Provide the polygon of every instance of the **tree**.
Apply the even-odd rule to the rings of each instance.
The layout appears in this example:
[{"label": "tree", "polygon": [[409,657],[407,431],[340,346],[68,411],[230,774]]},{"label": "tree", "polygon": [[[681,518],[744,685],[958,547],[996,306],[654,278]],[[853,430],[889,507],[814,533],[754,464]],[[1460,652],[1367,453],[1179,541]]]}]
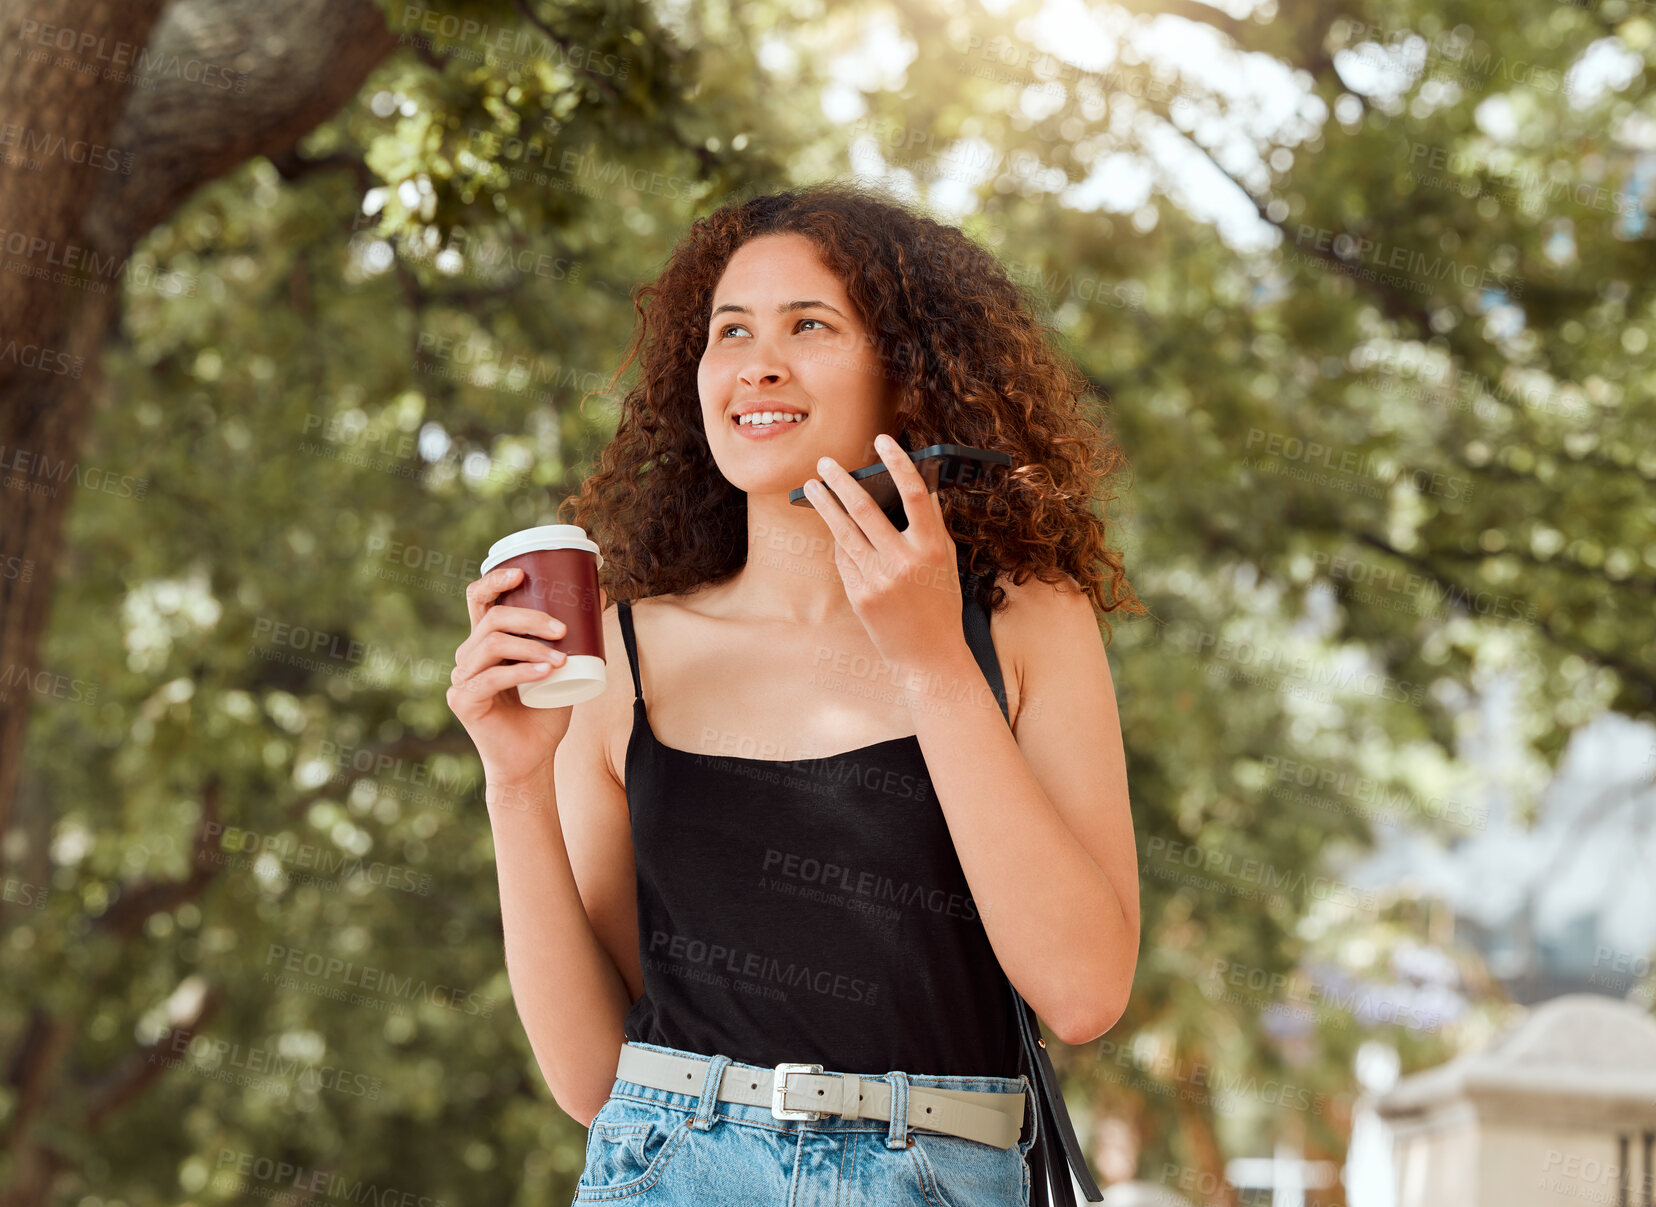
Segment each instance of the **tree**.
[{"label": "tree", "polygon": [[[1357,1041],[1389,1034],[1413,1066],[1453,1050],[1458,1035],[1428,1018],[1371,1026],[1355,1000],[1314,993],[1319,963],[1378,984],[1390,953],[1430,933],[1410,908],[1360,897],[1341,869],[1391,810],[1451,834],[1478,826],[1485,788],[1458,759],[1459,737],[1493,674],[1516,680],[1514,795],[1528,801],[1571,731],[1602,709],[1651,712],[1650,402],[1638,388],[1649,346],[1649,237],[1637,197],[1642,76],[1572,105],[1563,73],[1585,53],[1648,57],[1649,18],[1570,6],[1286,4],[1244,21],[1197,4],[1157,5],[1131,28],[1199,30],[1310,90],[1292,111],[1264,115],[1150,46],[1095,72],[1043,56],[1019,3],[997,14],[902,5],[552,9],[525,4],[392,7],[390,54],[331,116],[197,187],[134,245],[102,361],[108,405],[87,405],[79,463],[134,489],[72,491],[50,616],[38,583],[5,586],[7,642],[26,597],[47,621],[40,661],[70,686],[34,691],[28,758],[5,839],[9,895],[0,1011],[6,1202],[118,1194],[131,1203],[226,1200],[260,1190],[265,1158],[387,1192],[565,1198],[579,1166],[579,1129],[550,1111],[526,1042],[509,1026],[474,758],[442,699],[451,652],[468,629],[460,591],[498,534],[549,518],[608,438],[632,284],[652,277],[687,222],[733,194],[845,172],[852,147],[975,198],[961,222],[1024,281],[1095,382],[1131,462],[1128,569],[1157,621],[1119,626],[1112,647],[1145,880],[1143,958],[1130,1012],[1104,1040],[1053,1054],[1077,1098],[1139,1132],[1138,1171],[1224,1196],[1223,1161],[1296,1131],[1311,1154],[1339,1155]],[[1054,191],[1171,145],[1236,181],[1282,242],[1248,249],[1190,213],[1227,184],[1159,178],[1128,208],[1084,213],[1055,204]],[[879,22],[916,40],[914,61],[860,90],[867,112],[837,126],[819,113],[836,53],[878,64],[861,39]],[[1407,65],[1399,95],[1354,91],[1352,56]],[[67,292],[15,310],[25,318],[95,305]],[[1462,989],[1486,1015],[1500,1002],[1469,964]]]}]

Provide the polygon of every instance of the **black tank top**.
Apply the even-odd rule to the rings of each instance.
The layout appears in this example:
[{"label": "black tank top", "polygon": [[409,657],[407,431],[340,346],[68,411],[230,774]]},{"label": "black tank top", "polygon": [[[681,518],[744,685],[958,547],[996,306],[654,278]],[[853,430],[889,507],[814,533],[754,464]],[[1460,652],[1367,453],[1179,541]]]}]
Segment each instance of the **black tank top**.
[{"label": "black tank top", "polygon": [[[684,752],[657,741],[644,708],[630,606],[622,600],[618,613],[635,686],[634,721],[625,757],[625,779],[636,864],[638,925],[643,991],[625,1019],[625,1038],[769,1067],[785,1061],[818,1063],[828,1070],[879,1076],[893,1070],[929,1075],[1018,1077],[1022,1050],[1009,985],[981,923],[915,734],[823,758],[772,760]],[[965,588],[962,617],[967,641],[1004,713],[1007,705],[986,611]]]}]

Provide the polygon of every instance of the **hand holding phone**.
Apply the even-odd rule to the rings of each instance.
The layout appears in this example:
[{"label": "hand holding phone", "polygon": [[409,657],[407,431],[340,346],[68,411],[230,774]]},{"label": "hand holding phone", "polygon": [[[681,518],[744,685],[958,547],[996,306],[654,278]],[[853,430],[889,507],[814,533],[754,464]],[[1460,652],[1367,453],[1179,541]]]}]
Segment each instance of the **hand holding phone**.
[{"label": "hand holding phone", "polygon": [[[985,482],[997,466],[1011,466],[1012,456],[1003,452],[945,443],[932,445],[908,454],[926,482],[929,493],[950,485],[977,485]],[[901,497],[883,460],[853,471],[851,475],[870,495],[899,531],[903,531],[908,524]],[[813,506],[801,486],[790,492],[789,503],[796,506]]]}]

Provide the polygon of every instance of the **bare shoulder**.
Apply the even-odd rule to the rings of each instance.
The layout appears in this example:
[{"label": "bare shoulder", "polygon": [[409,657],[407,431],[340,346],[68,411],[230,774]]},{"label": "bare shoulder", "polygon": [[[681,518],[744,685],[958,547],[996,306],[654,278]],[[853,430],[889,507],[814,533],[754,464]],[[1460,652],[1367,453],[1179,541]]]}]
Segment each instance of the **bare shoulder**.
[{"label": "bare shoulder", "polygon": [[1010,573],[1002,573],[995,581],[1007,595],[1004,609],[991,613],[991,634],[1009,689],[1008,706],[1014,731],[1025,700],[1031,657],[1063,634],[1073,633],[1083,622],[1097,628],[1091,602],[1074,577],[1065,572],[1060,582],[1046,582],[1032,575],[1020,585],[1014,582]]},{"label": "bare shoulder", "polygon": [[1003,620],[1019,629],[1027,628],[1031,617],[1037,617],[1045,609],[1060,608],[1090,607],[1090,602],[1077,581],[1067,572],[1060,571],[1062,578],[1057,582],[1044,581],[1032,575],[1022,584],[1015,583],[1010,573],[1004,573],[997,577],[996,584],[1004,589],[1007,599],[1007,604],[1003,613],[996,615],[995,620]]},{"label": "bare shoulder", "polygon": [[[625,758],[633,727],[633,702],[635,698],[632,661],[625,644],[619,601],[611,601],[603,615],[603,635],[606,670],[606,689],[593,700],[592,726],[601,733],[608,772],[619,786],[625,787]],[[649,633],[663,623],[671,625],[675,616],[683,616],[685,598],[676,594],[635,598],[628,605],[634,622],[636,646],[657,650],[670,647],[670,643],[650,640]]]}]

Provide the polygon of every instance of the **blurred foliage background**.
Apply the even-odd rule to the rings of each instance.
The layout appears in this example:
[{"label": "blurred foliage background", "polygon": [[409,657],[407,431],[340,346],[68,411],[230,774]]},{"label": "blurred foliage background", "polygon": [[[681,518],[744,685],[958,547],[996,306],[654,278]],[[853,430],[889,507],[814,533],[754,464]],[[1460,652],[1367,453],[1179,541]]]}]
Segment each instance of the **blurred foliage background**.
[{"label": "blurred foliage background", "polygon": [[[1526,817],[1571,733],[1606,711],[1649,722],[1656,711],[1656,410],[1651,401],[1652,16],[1647,4],[1477,0],[1273,0],[1243,16],[1188,0],[1098,5],[943,1],[555,4],[384,3],[397,42],[353,99],[281,157],[255,157],[182,201],[133,258],[82,462],[143,482],[142,492],[73,489],[41,664],[90,691],[27,690],[28,755],[3,845],[7,890],[0,944],[0,1189],[7,1201],[100,1207],[241,1202],[294,1190],[296,1202],[349,1202],[362,1186],[436,1202],[568,1203],[586,1134],[551,1101],[510,1003],[480,770],[443,697],[467,620],[462,591],[498,534],[552,520],[613,430],[633,287],[654,277],[686,223],[734,196],[842,175],[877,177],[995,249],[1096,384],[1135,472],[1124,488],[1128,572],[1154,617],[1116,625],[1111,646],[1143,873],[1142,959],[1129,1015],[1092,1046],[1053,1049],[1101,1181],[1207,1174],[1280,1143],[1339,1162],[1348,1140],[1358,1046],[1380,1038],[1417,1069],[1475,1044],[1512,1006],[1473,950],[1448,941],[1429,904],[1345,879],[1374,841],[1368,789],[1448,843],[1477,829],[1491,791]],[[1459,1011],[1379,1021],[1310,993],[1307,968],[1339,969],[1352,987],[1395,977],[1390,953],[1430,948],[1452,959]],[[1502,782],[1465,756],[1494,680],[1515,684]]]}]

